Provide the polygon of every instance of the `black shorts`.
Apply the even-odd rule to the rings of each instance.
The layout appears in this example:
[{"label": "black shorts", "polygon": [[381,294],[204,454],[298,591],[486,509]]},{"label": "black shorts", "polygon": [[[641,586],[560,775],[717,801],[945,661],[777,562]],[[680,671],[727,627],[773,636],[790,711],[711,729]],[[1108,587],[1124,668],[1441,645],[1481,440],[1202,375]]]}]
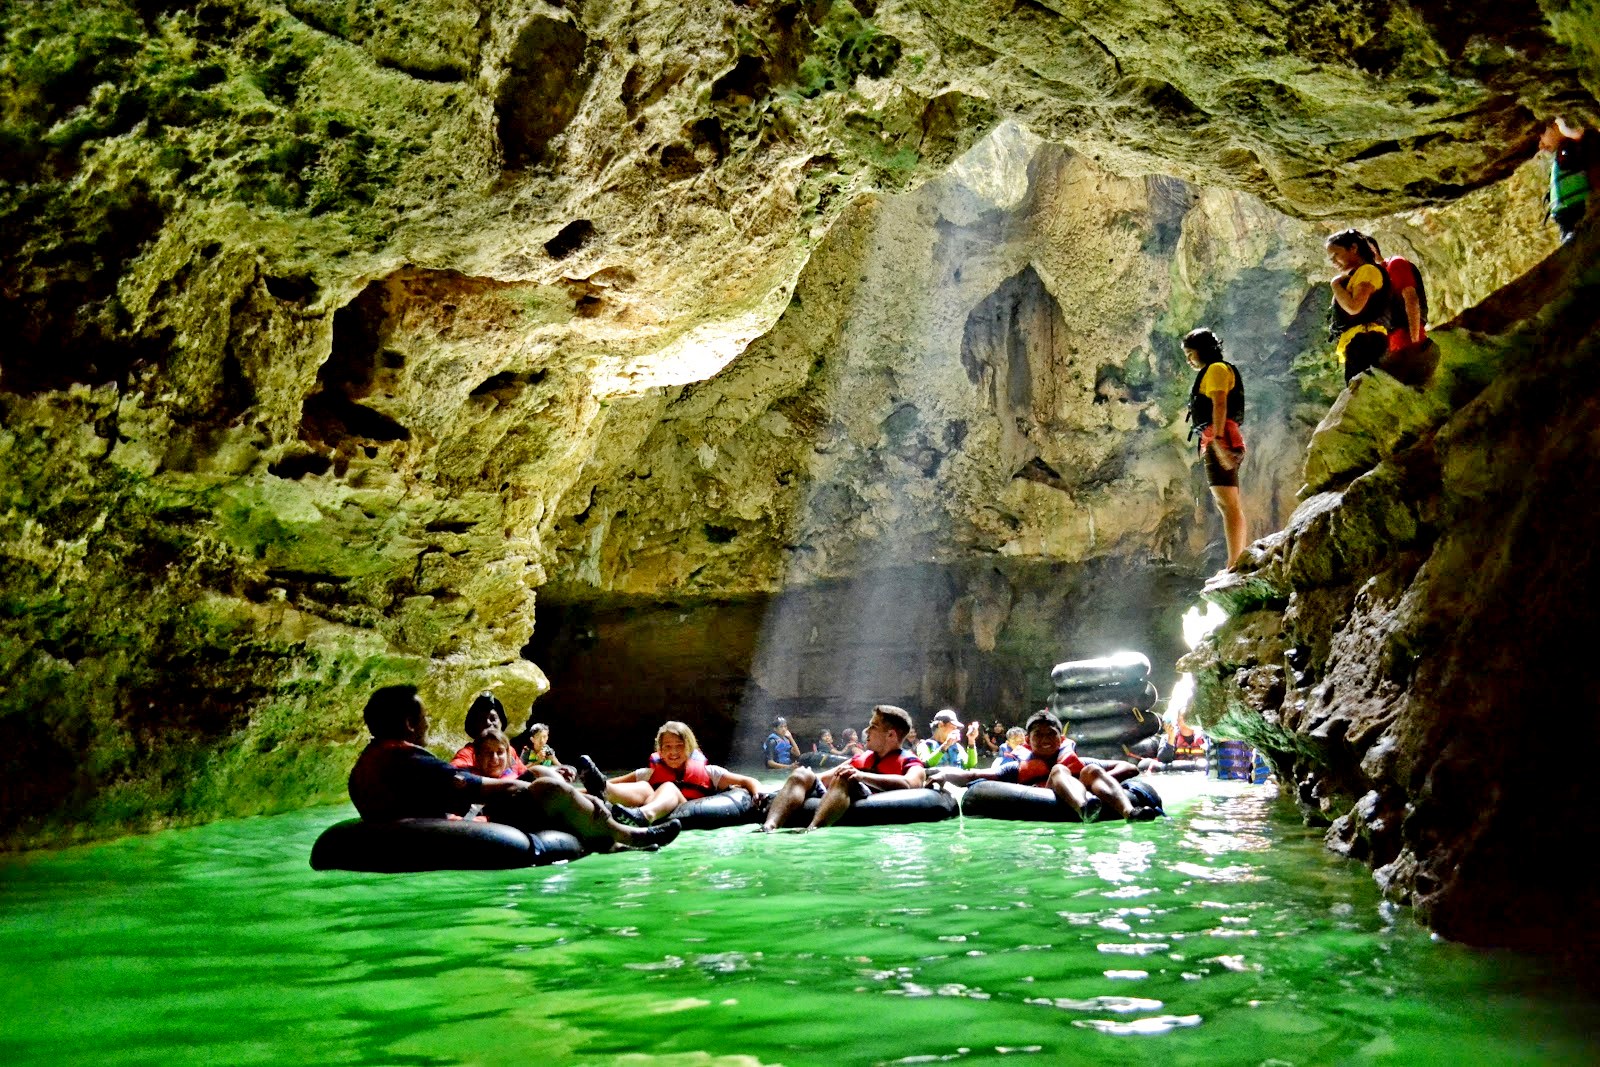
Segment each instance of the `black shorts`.
[{"label": "black shorts", "polygon": [[1201,451],[1208,485],[1215,487],[1220,486],[1229,486],[1237,488],[1239,484],[1239,468],[1242,463],[1243,456],[1239,455],[1233,469],[1226,469],[1217,461],[1215,449],[1208,446]]},{"label": "black shorts", "polygon": [[[873,794],[876,790],[862,783],[853,781],[849,786],[849,795],[853,801],[859,801]],[[826,789],[819,780],[814,781],[808,796],[812,798],[819,799],[825,795]]]}]

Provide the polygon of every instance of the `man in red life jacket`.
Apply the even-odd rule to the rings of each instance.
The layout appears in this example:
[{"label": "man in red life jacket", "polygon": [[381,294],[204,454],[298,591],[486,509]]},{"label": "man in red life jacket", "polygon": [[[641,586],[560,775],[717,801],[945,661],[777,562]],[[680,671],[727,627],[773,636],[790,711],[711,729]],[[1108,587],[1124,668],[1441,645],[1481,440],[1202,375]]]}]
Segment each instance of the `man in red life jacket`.
[{"label": "man in red life jacket", "polygon": [[409,818],[440,818],[465,814],[473,804],[483,804],[489,821],[506,823],[530,833],[549,829],[572,833],[591,851],[667,844],[676,837],[681,827],[675,820],[649,829],[638,829],[616,822],[605,803],[580,792],[564,781],[542,778],[531,782],[513,778],[488,779],[439,759],[425,748],[429,719],[414,687],[401,685],[382,688],[371,694],[363,716],[374,738],[358,758],[348,783],[350,797],[365,821],[386,821]]},{"label": "man in red life jacket", "polygon": [[1048,788],[1055,794],[1058,802],[1072,808],[1084,822],[1095,822],[1103,813],[1115,818],[1139,821],[1154,819],[1163,813],[1158,805],[1152,805],[1146,791],[1123,789],[1121,782],[1138,774],[1135,766],[1125,761],[1086,761],[1076,754],[1074,743],[1065,738],[1060,719],[1047,709],[1033,713],[1026,723],[1028,746],[994,768],[968,771],[938,769],[932,776],[932,784],[967,785],[980,780],[995,780]]},{"label": "man in red life jacket", "polygon": [[819,773],[803,766],[794,770],[773,797],[760,832],[773,832],[798,813],[803,813],[806,800],[812,796],[820,797],[820,803],[806,830],[821,829],[839,820],[854,801],[881,791],[921,788],[926,780],[924,762],[901,746],[913,727],[908,712],[894,705],[877,705],[865,733],[866,750],[840,766]]}]

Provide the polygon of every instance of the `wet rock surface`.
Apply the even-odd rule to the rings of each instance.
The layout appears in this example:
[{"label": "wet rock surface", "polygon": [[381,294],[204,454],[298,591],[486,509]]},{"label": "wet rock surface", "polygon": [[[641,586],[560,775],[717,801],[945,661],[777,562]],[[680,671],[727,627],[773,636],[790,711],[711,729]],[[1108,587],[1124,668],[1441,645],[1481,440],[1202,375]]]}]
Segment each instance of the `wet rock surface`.
[{"label": "wet rock surface", "polygon": [[[1276,536],[1210,595],[1237,610],[1240,588],[1271,588],[1258,610],[1235,616],[1184,662],[1200,672],[1198,713],[1264,748],[1311,817],[1327,823],[1330,848],[1371,863],[1381,886],[1449,937],[1552,951],[1592,953],[1596,895],[1583,872],[1597,833],[1587,820],[1559,815],[1584,809],[1585,781],[1562,771],[1561,753],[1587,752],[1600,739],[1591,709],[1600,690],[1581,664],[1598,574],[1589,530],[1597,516],[1587,488],[1595,474],[1594,342],[1595,242],[1592,234],[1495,296],[1493,315],[1477,311],[1439,334],[1448,366],[1422,396],[1407,398],[1380,382],[1365,383],[1330,413],[1310,445],[1307,468],[1344,471],[1345,487],[1310,495]],[[1373,435],[1372,427],[1410,425],[1406,434]],[[1369,443],[1364,463],[1353,460],[1352,439]]]}]

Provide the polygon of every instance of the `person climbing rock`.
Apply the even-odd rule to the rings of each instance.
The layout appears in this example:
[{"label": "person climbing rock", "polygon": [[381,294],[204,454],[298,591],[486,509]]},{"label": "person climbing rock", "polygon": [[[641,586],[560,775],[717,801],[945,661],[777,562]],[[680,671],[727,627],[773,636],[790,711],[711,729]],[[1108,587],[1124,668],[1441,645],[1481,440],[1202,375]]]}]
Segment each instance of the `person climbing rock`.
[{"label": "person climbing rock", "polygon": [[1242,378],[1235,366],[1223,359],[1222,343],[1210,329],[1198,328],[1186,335],[1181,343],[1187,361],[1197,372],[1191,391],[1187,417],[1191,424],[1190,436],[1199,433],[1199,449],[1212,495],[1223,522],[1227,556],[1226,566],[1231,568],[1246,545],[1247,527],[1239,489],[1239,469],[1246,449],[1240,425],[1244,416],[1245,399]]},{"label": "person climbing rock", "polygon": [[1585,130],[1572,126],[1563,117],[1558,117],[1542,132],[1539,144],[1541,150],[1553,154],[1549,192],[1549,216],[1557,224],[1562,244],[1570,243],[1588,212],[1597,161],[1593,139]]},{"label": "person climbing rock", "polygon": [[1437,347],[1428,341],[1426,326],[1428,307],[1426,291],[1418,268],[1403,256],[1396,256],[1385,259],[1376,238],[1365,235],[1374,261],[1383,266],[1390,282],[1388,346],[1381,367],[1406,384],[1420,386],[1430,378],[1437,362]]},{"label": "person climbing rock", "polygon": [[424,749],[430,721],[414,686],[396,685],[378,689],[368,698],[363,717],[373,739],[358,758],[348,781],[349,796],[364,820],[387,821],[410,818],[437,818],[465,814],[476,804],[482,804],[488,820],[512,825],[529,833],[554,829],[573,834],[591,851],[652,847],[670,843],[682,828],[675,820],[647,829],[631,828],[613,819],[605,801],[585,795],[564,782],[544,778],[531,782],[513,778],[486,778],[465,768],[453,766]]},{"label": "person climbing rock", "polygon": [[1329,236],[1326,245],[1329,261],[1341,272],[1331,280],[1330,340],[1335,340],[1337,356],[1343,364],[1345,381],[1349,383],[1358,375],[1379,365],[1388,350],[1390,280],[1382,265],[1378,263],[1366,236],[1353,228]]}]

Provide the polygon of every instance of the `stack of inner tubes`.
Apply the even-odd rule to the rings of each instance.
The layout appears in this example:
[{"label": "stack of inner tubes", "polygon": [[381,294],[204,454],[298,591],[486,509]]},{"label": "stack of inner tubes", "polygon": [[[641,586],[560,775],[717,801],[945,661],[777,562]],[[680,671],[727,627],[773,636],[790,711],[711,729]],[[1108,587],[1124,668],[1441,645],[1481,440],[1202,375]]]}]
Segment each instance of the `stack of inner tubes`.
[{"label": "stack of inner tubes", "polygon": [[1125,747],[1160,732],[1160,718],[1151,711],[1159,694],[1149,679],[1150,661],[1139,652],[1120,652],[1107,657],[1056,664],[1051,673],[1054,690],[1049,699],[1049,708],[1062,720],[1067,736],[1076,743],[1078,752],[1083,756],[1105,759],[1125,759]]}]

